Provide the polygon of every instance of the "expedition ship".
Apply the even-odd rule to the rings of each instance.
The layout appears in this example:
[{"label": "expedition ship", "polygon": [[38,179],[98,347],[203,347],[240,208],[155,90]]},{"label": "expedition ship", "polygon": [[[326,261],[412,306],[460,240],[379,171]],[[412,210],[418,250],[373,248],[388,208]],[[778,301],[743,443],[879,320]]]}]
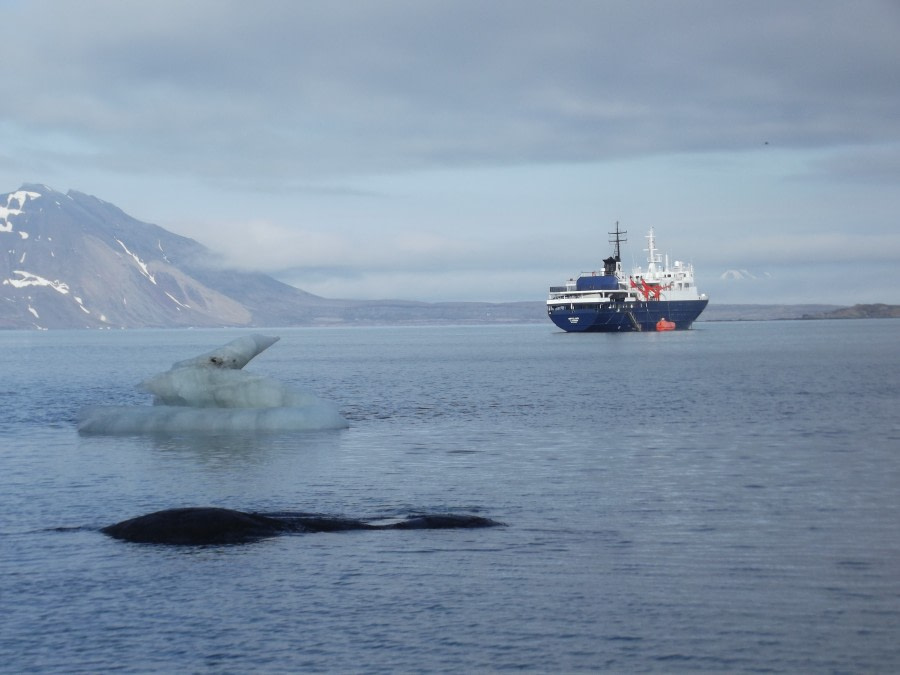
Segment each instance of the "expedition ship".
[{"label": "expedition ship", "polygon": [[664,261],[655,246],[655,236],[652,227],[647,237],[648,266],[645,272],[639,266],[627,275],[622,270],[621,245],[627,232],[621,231],[617,222],[615,231],[610,233],[610,243],[614,245],[613,255],[605,259],[602,272],[583,273],[576,279],[570,279],[565,286],[551,286],[547,303],[548,317],[560,328],[569,332],[608,332],[686,330],[708,305],[708,295],[699,293],[694,281],[693,264],[677,261],[670,267],[667,254]]}]

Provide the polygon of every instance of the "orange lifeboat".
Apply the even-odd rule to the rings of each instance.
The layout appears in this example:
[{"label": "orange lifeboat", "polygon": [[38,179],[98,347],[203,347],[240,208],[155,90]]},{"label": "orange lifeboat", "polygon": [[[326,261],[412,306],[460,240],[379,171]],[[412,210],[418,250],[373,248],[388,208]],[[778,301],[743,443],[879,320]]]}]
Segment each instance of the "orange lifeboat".
[{"label": "orange lifeboat", "polygon": [[668,331],[675,330],[676,324],[663,318],[657,322],[656,327],[656,331]]}]

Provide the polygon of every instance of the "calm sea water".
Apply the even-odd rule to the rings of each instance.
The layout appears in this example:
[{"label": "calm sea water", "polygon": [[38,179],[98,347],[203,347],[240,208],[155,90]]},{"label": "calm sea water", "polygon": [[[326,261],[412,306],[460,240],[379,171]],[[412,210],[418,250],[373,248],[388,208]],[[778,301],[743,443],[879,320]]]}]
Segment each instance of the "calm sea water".
[{"label": "calm sea water", "polygon": [[[234,331],[0,332],[0,670],[11,672],[261,672],[684,671],[897,672],[900,659],[900,320],[807,322],[701,323],[683,334],[565,335],[550,325],[495,327],[288,329],[263,331],[283,339],[247,367],[337,402],[352,424],[342,431],[215,437],[80,437],[74,428],[77,411],[85,405],[148,405],[136,382],[246,333]],[[414,511],[477,512],[508,524],[484,530],[368,531],[285,536],[243,546],[186,548],[134,545],[106,538],[96,528],[155,509],[211,504],[246,510],[298,510],[364,518],[402,515]]]}]

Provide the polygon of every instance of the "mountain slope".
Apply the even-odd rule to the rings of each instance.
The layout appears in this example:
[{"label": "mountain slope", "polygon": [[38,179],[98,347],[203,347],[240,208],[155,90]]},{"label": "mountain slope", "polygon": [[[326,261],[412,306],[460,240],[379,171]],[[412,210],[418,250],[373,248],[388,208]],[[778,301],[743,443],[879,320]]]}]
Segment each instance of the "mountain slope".
[{"label": "mountain slope", "polygon": [[45,328],[249,325],[253,314],[244,304],[195,279],[189,272],[190,265],[199,265],[210,253],[196,242],[134,219],[109,203],[74,191],[64,195],[42,185],[24,185],[18,191],[0,196],[0,241],[4,244],[0,261],[0,326],[12,328]]}]

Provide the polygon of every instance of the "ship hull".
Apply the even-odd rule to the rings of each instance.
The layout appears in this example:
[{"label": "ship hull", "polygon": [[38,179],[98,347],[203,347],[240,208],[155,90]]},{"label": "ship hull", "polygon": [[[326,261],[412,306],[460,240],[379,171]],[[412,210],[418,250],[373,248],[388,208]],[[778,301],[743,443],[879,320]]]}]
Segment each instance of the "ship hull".
[{"label": "ship hull", "polygon": [[659,320],[666,320],[675,324],[674,330],[687,330],[707,306],[708,299],[701,300],[655,301],[604,304],[598,307],[581,307],[563,304],[548,307],[548,317],[561,329],[568,332],[656,332]]}]

